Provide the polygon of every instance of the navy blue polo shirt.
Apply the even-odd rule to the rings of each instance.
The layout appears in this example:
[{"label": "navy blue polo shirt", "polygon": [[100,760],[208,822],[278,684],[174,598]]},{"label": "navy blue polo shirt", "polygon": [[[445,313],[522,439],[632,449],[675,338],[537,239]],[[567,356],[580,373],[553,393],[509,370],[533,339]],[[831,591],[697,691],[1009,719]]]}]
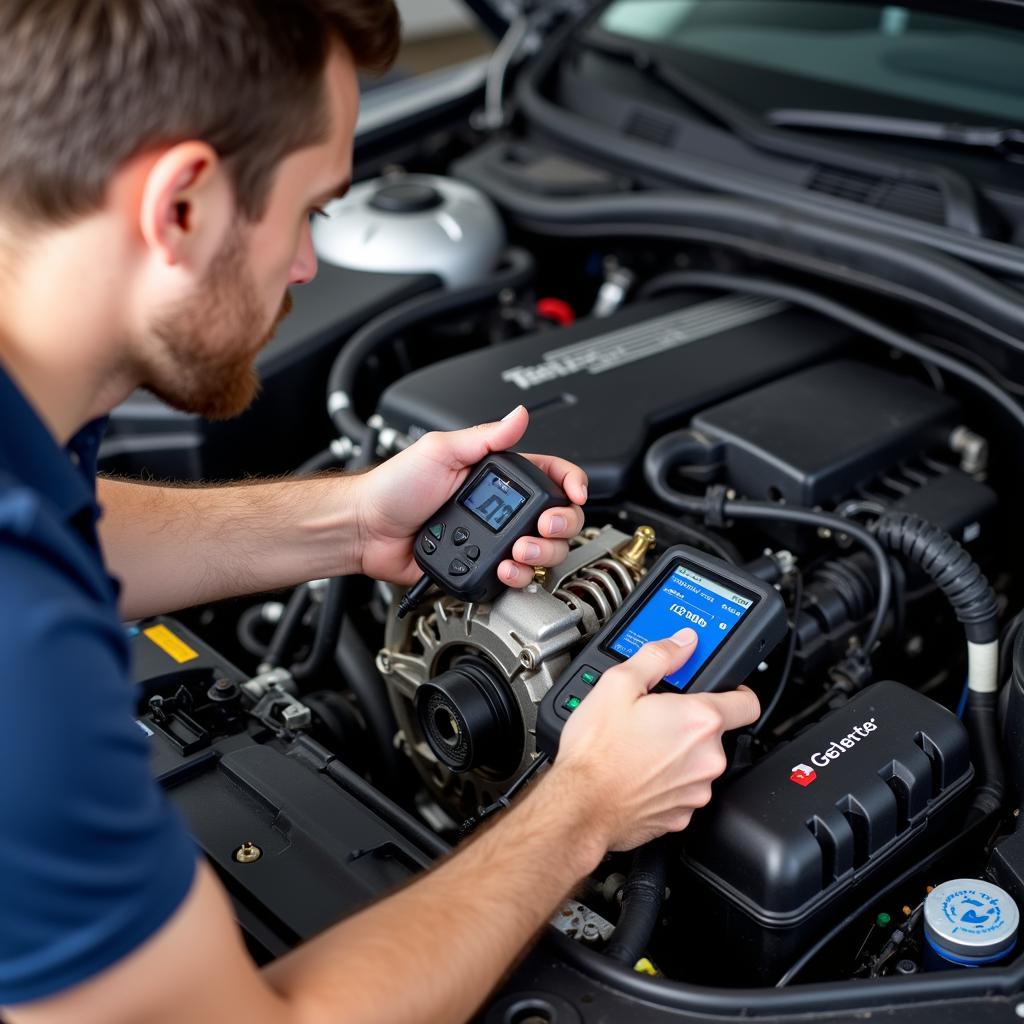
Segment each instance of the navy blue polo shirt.
[{"label": "navy blue polo shirt", "polygon": [[128,643],[117,612],[118,586],[105,569],[95,528],[101,512],[95,501],[96,462],[104,420],[88,425],[63,451],[0,366],[0,1007],[48,996],[98,974],[150,938],[180,906],[191,885],[198,854],[183,825],[150,774],[148,740],[135,720]]}]

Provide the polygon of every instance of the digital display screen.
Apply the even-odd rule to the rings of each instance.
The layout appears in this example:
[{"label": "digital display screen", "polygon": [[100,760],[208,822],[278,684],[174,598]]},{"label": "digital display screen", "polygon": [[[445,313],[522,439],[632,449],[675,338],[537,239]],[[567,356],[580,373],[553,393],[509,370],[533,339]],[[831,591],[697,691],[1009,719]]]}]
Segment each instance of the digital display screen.
[{"label": "digital display screen", "polygon": [[499,531],[527,501],[527,496],[506,478],[492,470],[488,469],[460,504],[495,532]]},{"label": "digital display screen", "polygon": [[737,590],[727,583],[677,563],[662,580],[658,587],[619,633],[607,645],[608,652],[627,658],[635,654],[645,643],[667,638],[686,626],[693,628],[699,638],[696,651],[682,668],[665,679],[666,683],[681,691],[686,689],[715,652],[756,603],[756,597]]}]

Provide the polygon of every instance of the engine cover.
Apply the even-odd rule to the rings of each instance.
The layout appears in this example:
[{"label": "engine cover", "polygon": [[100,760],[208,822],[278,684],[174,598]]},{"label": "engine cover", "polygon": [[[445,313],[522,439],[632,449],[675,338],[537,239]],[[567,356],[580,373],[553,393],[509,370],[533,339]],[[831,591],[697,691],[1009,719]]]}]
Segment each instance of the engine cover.
[{"label": "engine cover", "polygon": [[729,971],[750,970],[750,981],[772,981],[832,925],[850,911],[867,890],[874,896],[923,850],[936,848],[935,831],[949,827],[973,778],[966,728],[953,714],[930,699],[896,682],[880,682],[870,687],[792,741],[781,746],[742,777],[726,785],[706,811],[698,813],[686,837],[685,865],[694,878],[688,883],[703,919],[734,952]]},{"label": "engine cover", "polygon": [[548,332],[450,359],[405,376],[386,391],[377,409],[388,425],[414,437],[424,431],[456,429],[497,418],[521,402],[532,412],[523,450],[552,452],[578,463],[589,473],[591,497],[601,499],[622,495],[652,436],[684,422],[698,410],[835,355],[851,337],[848,329],[778,301],[735,295],[708,298],[677,296],[633,306],[606,320],[587,320],[557,332]]}]

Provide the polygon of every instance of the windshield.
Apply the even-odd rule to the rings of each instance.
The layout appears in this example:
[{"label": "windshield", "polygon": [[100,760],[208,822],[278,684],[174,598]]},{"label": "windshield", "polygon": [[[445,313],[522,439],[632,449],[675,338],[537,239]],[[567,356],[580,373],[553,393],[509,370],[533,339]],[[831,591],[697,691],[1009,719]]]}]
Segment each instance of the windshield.
[{"label": "windshield", "polygon": [[[1024,124],[1024,33],[979,21],[933,14],[901,6],[812,0],[614,0],[602,15],[600,26],[612,34],[664,45],[686,56],[688,68],[753,108],[792,107],[865,110],[864,96],[873,96],[872,112],[897,115],[944,108],[975,123]],[[715,74],[725,63],[747,69],[747,75]]]}]

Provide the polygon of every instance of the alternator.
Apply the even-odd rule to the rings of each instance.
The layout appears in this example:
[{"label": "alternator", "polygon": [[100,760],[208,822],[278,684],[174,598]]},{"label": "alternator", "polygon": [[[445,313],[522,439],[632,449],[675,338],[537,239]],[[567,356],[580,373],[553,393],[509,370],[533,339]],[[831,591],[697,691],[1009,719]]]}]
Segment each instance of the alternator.
[{"label": "alternator", "polygon": [[572,542],[567,560],[553,570],[538,571],[534,582],[522,590],[509,590],[490,605],[474,605],[443,596],[401,621],[391,607],[383,647],[377,658],[400,729],[400,741],[441,806],[457,817],[475,812],[479,805],[491,803],[531,762],[537,752],[534,736],[537,706],[569,662],[575,647],[599,629],[628,597],[645,571],[646,556],[656,537],[649,527],[640,527],[632,538],[613,528],[587,529]]}]

